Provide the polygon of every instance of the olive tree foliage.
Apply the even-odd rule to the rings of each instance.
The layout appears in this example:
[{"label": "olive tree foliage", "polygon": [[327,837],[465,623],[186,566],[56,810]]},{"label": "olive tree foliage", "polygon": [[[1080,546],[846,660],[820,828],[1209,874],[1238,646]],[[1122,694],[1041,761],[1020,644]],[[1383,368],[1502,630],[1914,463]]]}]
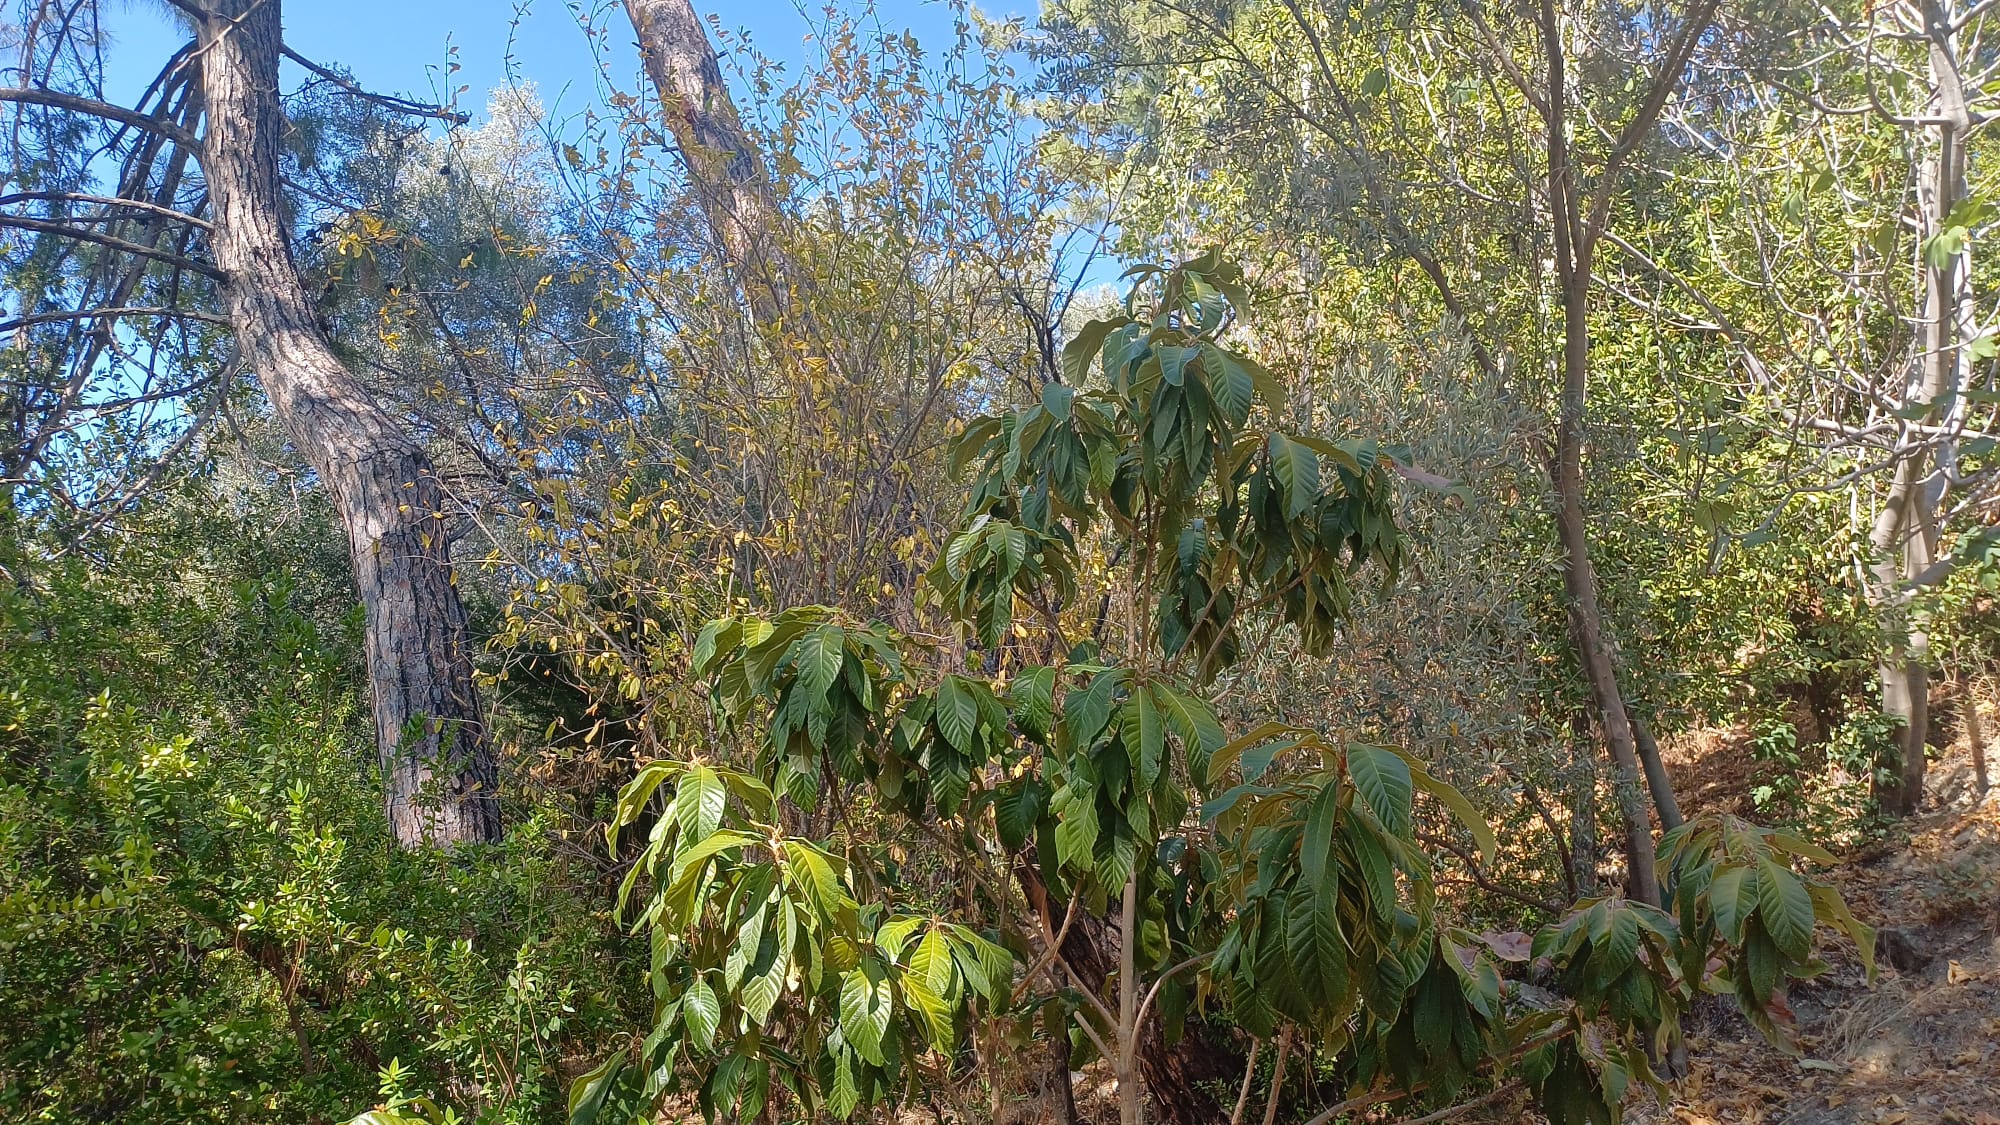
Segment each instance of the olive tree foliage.
[{"label": "olive tree foliage", "polygon": [[[1991,282],[1974,246],[1992,220],[1991,185],[1981,160],[1995,61],[1983,40],[1992,27],[1980,5],[1925,2],[1779,9],[1777,17],[1729,28],[1738,67],[1717,71],[1714,96],[1678,106],[1670,121],[1685,150],[1669,165],[1655,221],[1619,242],[1635,294],[1678,331],[1704,336],[1727,361],[1726,375],[1744,404],[1790,451],[1790,463],[1764,510],[1740,513],[1735,534],[1758,541],[1791,509],[1828,495],[1854,505],[1847,560],[1879,630],[1881,707],[1902,729],[1875,775],[1877,795],[1887,812],[1909,814],[1923,795],[1933,632],[1952,628],[1950,581],[1990,575],[1988,523],[1994,495]],[[1691,207],[1673,188],[1702,183],[1706,202]]]},{"label": "olive tree foliage", "polygon": [[[1991,63],[1978,4],[1804,5],[1719,6],[1716,22],[1691,47],[1684,79],[1659,106],[1661,128],[1630,146],[1598,236],[1587,306],[1591,363],[1589,507],[1609,629],[1625,659],[1630,711],[1665,731],[1774,705],[1729,697],[1731,679],[1765,677],[1769,661],[1725,656],[1767,650],[1760,621],[1832,639],[1835,651],[1878,645],[1880,702],[1901,731],[1873,778],[1882,808],[1905,811],[1921,795],[1932,640],[1964,632],[1964,591],[1988,580],[1982,370],[1989,362],[1976,242],[1986,223],[1979,158]],[[1055,117],[1101,182],[1124,184],[1129,234],[1156,243],[1257,232],[1272,248],[1269,267],[1334,308],[1457,320],[1514,379],[1522,401],[1543,405],[1532,374],[1554,364],[1551,192],[1541,176],[1551,60],[1560,58],[1571,105],[1589,105],[1598,127],[1576,129],[1577,181],[1588,195],[1602,186],[1622,119],[1685,6],[1387,5],[1340,10],[1309,3],[1099,5],[1080,0],[1050,5],[1044,20]],[[1801,655],[1781,676],[1844,681],[1846,659]],[[1329,316],[1342,330],[1365,338],[1367,316]],[[1356,306],[1341,271],[1368,279]]]},{"label": "olive tree foliage", "polygon": [[1559,835],[1554,848],[1509,850],[1493,872],[1473,870],[1489,887],[1507,885],[1510,908],[1561,901],[1577,864],[1564,860],[1571,825],[1543,819],[1595,785],[1589,746],[1579,746],[1566,710],[1550,703],[1566,696],[1558,669],[1565,647],[1557,627],[1560,561],[1542,509],[1521,499],[1539,495],[1546,481],[1533,444],[1534,417],[1473,363],[1465,342],[1447,333],[1412,346],[1330,347],[1308,335],[1289,337],[1266,329],[1269,354],[1292,373],[1293,415],[1320,433],[1345,424],[1394,438],[1414,466],[1411,485],[1396,490],[1396,523],[1405,530],[1409,560],[1400,581],[1356,602],[1341,631],[1346,642],[1315,659],[1282,636],[1226,674],[1225,714],[1232,718],[1274,713],[1356,740],[1403,746],[1475,800],[1495,822],[1535,839],[1551,829]]},{"label": "olive tree foliage", "polygon": [[[691,658],[722,725],[718,745],[647,764],[621,795],[610,842],[630,825],[646,838],[620,899],[652,944],[657,1020],[635,1057],[621,1052],[577,1083],[574,1119],[626,1121],[687,1080],[708,1116],[753,1116],[775,1098],[845,1118],[864,1105],[908,1097],[969,1037],[985,1058],[1038,1008],[1067,1017],[1118,1078],[1121,1121],[1146,1116],[1136,1059],[1148,1027],[1214,1012],[1260,1043],[1281,1036],[1331,1063],[1355,1093],[1326,1116],[1419,1096],[1443,1100],[1495,1070],[1518,1071],[1556,1121],[1615,1120],[1629,1081],[1657,1082],[1643,1044],[1674,1027],[1696,989],[1733,989],[1759,1022],[1782,1036],[1784,981],[1811,971],[1813,929],[1824,921],[1872,943],[1832,891],[1790,867],[1818,850],[1728,818],[1700,820],[1667,838],[1678,894],[1671,913],[1618,898],[1584,900],[1532,942],[1558,969],[1564,1001],[1529,1011],[1499,978],[1493,949],[1459,925],[1436,893],[1437,862],[1418,838],[1421,825],[1490,861],[1498,846],[1485,820],[1416,756],[1268,716],[1232,740],[1206,697],[1244,656],[1282,633],[1313,654],[1350,642],[1343,630],[1364,579],[1393,579],[1409,555],[1393,516],[1397,455],[1363,438],[1328,439],[1284,427],[1284,383],[1223,337],[1249,304],[1239,271],[1210,255],[1174,269],[1142,267],[1123,314],[1087,324],[1065,349],[1063,377],[1031,404],[977,418],[954,443],[954,459],[971,472],[971,494],[925,582],[984,660],[821,605],[722,617],[705,628]],[[864,823],[896,822],[952,856],[967,876],[960,889],[919,905]],[[1109,918],[1119,966],[1098,988],[1065,959],[1063,938],[1081,915]],[[1017,897],[1009,878],[1027,870],[1043,897]],[[1088,597],[1095,558],[1110,600]]]},{"label": "olive tree foliage", "polygon": [[[1681,817],[1645,719],[1657,709],[1635,694],[1627,666],[1646,662],[1625,649],[1635,608],[1609,600],[1618,576],[1600,577],[1595,560],[1606,535],[1601,464],[1586,465],[1585,444],[1598,441],[1591,412],[1619,373],[1602,368],[1597,253],[1646,181],[1643,158],[1661,143],[1655,127],[1664,106],[1679,97],[1710,37],[1714,3],[1603,5],[1391,4],[1358,8],[1290,0],[1247,5],[1148,4],[1119,8],[1080,1],[1049,5],[1047,58],[1058,120],[1088,162],[1110,162],[1105,175],[1156,169],[1169,184],[1208,170],[1198,207],[1157,207],[1139,235],[1170,240],[1196,230],[1271,229],[1278,264],[1308,293],[1355,275],[1366,277],[1368,315],[1415,314],[1454,325],[1469,336],[1473,360],[1541,416],[1554,534],[1562,546],[1563,606],[1585,712],[1605,745],[1636,890],[1652,899],[1648,797],[1666,827]],[[1170,110],[1153,118],[1132,115],[1140,92],[1157,92]],[[1277,169],[1261,156],[1275,147],[1298,156]],[[1159,144],[1164,133],[1193,138],[1193,143]]]}]

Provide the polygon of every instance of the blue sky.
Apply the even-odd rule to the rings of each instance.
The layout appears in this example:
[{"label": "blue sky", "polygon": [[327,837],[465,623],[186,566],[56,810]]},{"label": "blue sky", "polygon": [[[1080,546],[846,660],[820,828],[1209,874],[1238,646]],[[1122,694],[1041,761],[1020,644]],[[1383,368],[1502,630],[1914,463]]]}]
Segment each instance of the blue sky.
[{"label": "blue sky", "polygon": [[[614,77],[628,90],[636,87],[638,62],[621,4],[610,0],[286,0],[284,14],[287,45],[316,62],[349,70],[367,89],[439,101],[458,86],[470,87],[461,97],[462,107],[478,116],[489,90],[508,81],[509,55],[518,76],[537,83],[545,105],[558,115],[581,110],[595,98],[591,46],[571,5],[599,13]],[[137,94],[186,37],[163,4],[150,0],[125,0],[112,14],[111,95]],[[788,0],[695,0],[698,12],[719,17],[725,29],[746,34],[760,51],[785,64],[793,76],[806,54],[804,40],[811,23],[804,12],[820,10],[820,3],[798,4]],[[878,0],[874,14],[885,29],[910,31],[926,46],[942,48],[952,41],[954,14],[940,0]],[[1033,11],[1033,0],[1006,0],[981,6],[991,15]],[[288,63],[288,86],[297,84],[301,73]],[[448,77],[445,64],[454,59],[464,69]]]},{"label": "blue sky", "polygon": [[[481,122],[489,92],[514,76],[533,83],[556,126],[599,101],[591,41],[580,25],[578,11],[594,13],[613,82],[630,93],[643,89],[638,58],[621,0],[283,0],[286,45],[317,63],[349,71],[365,89],[440,102],[464,87],[457,104]],[[703,17],[716,16],[728,33],[745,36],[758,52],[778,62],[792,79],[812,53],[805,39],[830,5],[851,12],[861,10],[865,0],[694,0]],[[111,0],[108,87],[111,100],[129,104],[188,36],[164,0]],[[956,12],[945,0],[874,0],[872,19],[885,32],[909,31],[931,52],[943,51],[955,41]],[[983,0],[977,8],[991,17],[1031,16],[1039,9],[1038,0]],[[1119,267],[1107,257],[1080,266],[1091,285],[1111,280]],[[287,61],[285,86],[296,89],[307,75]],[[446,70],[453,60],[462,68],[454,74]]]}]

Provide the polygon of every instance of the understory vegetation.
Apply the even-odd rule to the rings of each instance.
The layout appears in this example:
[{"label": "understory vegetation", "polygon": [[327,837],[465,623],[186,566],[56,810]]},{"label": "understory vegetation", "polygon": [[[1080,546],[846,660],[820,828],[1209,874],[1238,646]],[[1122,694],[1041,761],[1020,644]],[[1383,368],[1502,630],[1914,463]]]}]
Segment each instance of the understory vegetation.
[{"label": "understory vegetation", "polygon": [[11,161],[0,218],[0,1122],[450,1124],[824,1121],[1280,1123],[1811,1119],[1972,1121],[2000,1065],[1978,1022],[2000,979],[2000,818],[1985,751],[2000,708],[2000,343],[1983,237],[2000,213],[1983,148],[2000,89],[1985,3],[1046,1],[1031,15],[837,6],[798,17],[807,47],[787,59],[684,0],[581,4],[553,14],[598,60],[587,110],[550,112],[516,59],[481,111],[368,89],[287,36],[279,0],[170,0],[158,42],[118,35],[142,14],[94,0],[16,0],[0,23]]}]

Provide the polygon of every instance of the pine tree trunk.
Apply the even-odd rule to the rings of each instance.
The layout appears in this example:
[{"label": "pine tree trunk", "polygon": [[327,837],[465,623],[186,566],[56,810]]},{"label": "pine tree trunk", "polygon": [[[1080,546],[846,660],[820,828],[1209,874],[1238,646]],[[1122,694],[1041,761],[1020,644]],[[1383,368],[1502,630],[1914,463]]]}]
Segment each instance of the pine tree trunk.
[{"label": "pine tree trunk", "polygon": [[661,100],[665,122],[680,151],[705,220],[737,276],[756,322],[766,328],[776,323],[787,304],[788,288],[802,281],[773,234],[778,213],[775,192],[763,157],[744,129],[721,74],[719,62],[690,0],[626,0],[625,6],[635,32],[645,68]]},{"label": "pine tree trunk", "polygon": [[282,38],[280,0],[206,0],[199,28],[203,88],[208,115],[202,158],[214,214],[214,259],[226,276],[224,299],[242,357],[259,378],[275,415],[329,492],[344,527],[366,618],[365,645],[390,828],[403,846],[496,840],[500,833],[496,768],[475,688],[466,615],[456,588],[443,512],[446,497],[425,451],[384,412],[340,360],[318,324],[291,254],[279,185],[279,146],[284,126],[277,91]]}]

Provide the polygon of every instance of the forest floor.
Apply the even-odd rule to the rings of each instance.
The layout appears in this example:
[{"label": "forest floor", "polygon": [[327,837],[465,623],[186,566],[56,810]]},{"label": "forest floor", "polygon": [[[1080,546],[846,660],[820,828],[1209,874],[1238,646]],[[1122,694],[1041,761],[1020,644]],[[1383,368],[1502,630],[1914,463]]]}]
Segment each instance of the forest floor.
[{"label": "forest floor", "polygon": [[[1636,1106],[1628,1119],[1680,1125],[1932,1125],[2000,1125],[2000,791],[1974,792],[1970,757],[1961,744],[1934,765],[1926,813],[1883,840],[1856,849],[1829,877],[1861,917],[1885,932],[1878,944],[1879,976],[1869,987],[1855,951],[1843,942],[1824,943],[1829,972],[1792,990],[1802,1055],[1790,1056],[1770,1046],[1720,997],[1706,1002],[1689,1021],[1690,1074],[1668,1106]],[[1740,771],[1747,754],[1723,742],[1698,759],[1677,763],[1706,808],[1746,794],[1747,786],[1714,777]]]},{"label": "forest floor", "polygon": [[[1635,1125],[2000,1125],[2000,789],[1975,792],[1971,757],[1962,740],[1933,763],[1924,814],[1847,853],[1836,870],[1820,873],[1839,888],[1859,917],[1880,929],[1877,978],[1871,987],[1852,945],[1823,935],[1820,951],[1829,971],[1791,991],[1801,1053],[1793,1056],[1771,1045],[1739,1015],[1728,997],[1705,997],[1688,1021],[1690,1072],[1664,1106],[1640,1092],[1628,1103],[1626,1121]],[[1668,751],[1669,768],[1690,814],[1721,809],[1759,820],[1751,794],[1769,772],[1748,753],[1746,732],[1716,732]],[[1082,1119],[1094,1122],[1116,1121],[1114,1086],[1094,1068],[1076,1085]],[[1460,1117],[1477,1125],[1539,1125],[1546,1121],[1519,1096]]]},{"label": "forest floor", "polygon": [[[1820,873],[1839,888],[1859,917],[1880,929],[1877,980],[1870,986],[1856,951],[1846,942],[1823,938],[1820,951],[1830,969],[1790,993],[1801,1053],[1793,1056],[1771,1045],[1739,1015],[1727,997],[1705,997],[1687,1022],[1690,1072],[1663,1106],[1641,1092],[1628,1101],[1626,1121],[1635,1125],[2000,1125],[2000,788],[1975,792],[1971,757],[1962,740],[1933,764],[1924,813],[1880,839],[1850,850],[1836,870]],[[1720,808],[1758,820],[1750,794],[1765,778],[1740,732],[1715,732],[1686,746],[1668,748],[1669,768],[1691,814]],[[1519,1099],[1462,1118],[1480,1125],[1538,1125],[1546,1120]]]}]

